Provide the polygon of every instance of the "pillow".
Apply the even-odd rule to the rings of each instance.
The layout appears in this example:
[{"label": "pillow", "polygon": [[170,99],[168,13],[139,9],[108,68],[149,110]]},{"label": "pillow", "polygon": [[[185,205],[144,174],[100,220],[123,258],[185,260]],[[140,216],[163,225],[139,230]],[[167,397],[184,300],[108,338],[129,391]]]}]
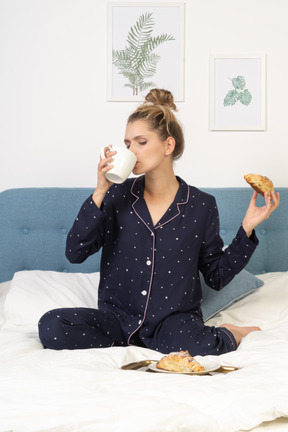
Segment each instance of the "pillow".
[{"label": "pillow", "polygon": [[16,272],[11,282],[11,285],[4,304],[4,314],[5,324],[9,323],[15,325],[37,325],[39,320],[43,314],[52,309],[64,307],[86,307],[97,308],[98,296],[99,272],[90,274],[74,273],[64,273],[52,271],[42,271],[35,270]]},{"label": "pillow", "polygon": [[11,281],[6,281],[8,282],[4,282],[0,283],[0,327],[4,322],[4,307],[6,295],[10,288]]},{"label": "pillow", "polygon": [[247,296],[263,285],[264,282],[244,269],[238,275],[236,275],[232,281],[219,291],[215,291],[206,284],[202,275],[200,273],[200,278],[203,294],[203,298],[201,307],[202,308],[204,322],[215,316],[219,312],[226,309],[234,303]]}]

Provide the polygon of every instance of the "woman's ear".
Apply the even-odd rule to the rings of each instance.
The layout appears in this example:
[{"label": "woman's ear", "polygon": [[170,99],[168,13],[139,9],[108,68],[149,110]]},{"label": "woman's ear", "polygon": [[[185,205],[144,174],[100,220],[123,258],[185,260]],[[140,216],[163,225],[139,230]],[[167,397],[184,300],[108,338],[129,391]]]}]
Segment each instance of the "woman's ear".
[{"label": "woman's ear", "polygon": [[173,153],[173,152],[175,148],[175,139],[173,137],[169,136],[166,140],[166,154],[167,156]]}]

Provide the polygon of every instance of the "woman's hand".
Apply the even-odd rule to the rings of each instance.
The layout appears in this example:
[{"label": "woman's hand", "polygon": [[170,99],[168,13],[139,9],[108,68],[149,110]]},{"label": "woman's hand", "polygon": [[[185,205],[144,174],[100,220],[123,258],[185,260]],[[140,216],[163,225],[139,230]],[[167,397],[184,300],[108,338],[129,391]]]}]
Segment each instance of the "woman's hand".
[{"label": "woman's hand", "polygon": [[254,191],[248,208],[245,216],[243,220],[242,225],[248,237],[250,237],[254,228],[262,222],[270,217],[271,213],[279,206],[280,201],[280,197],[279,193],[271,192],[271,195],[265,191],[264,195],[265,201],[265,205],[261,207],[257,207],[256,204],[258,193]]},{"label": "woman's hand", "polygon": [[107,164],[112,161],[113,157],[116,153],[116,151],[106,151],[105,156],[106,157],[102,159],[100,156],[100,160],[98,164],[97,177],[97,186],[93,194],[93,200],[98,207],[100,207],[105,196],[108,190],[112,185],[113,183],[107,180],[105,174],[110,170],[113,168],[113,164],[109,165]]}]

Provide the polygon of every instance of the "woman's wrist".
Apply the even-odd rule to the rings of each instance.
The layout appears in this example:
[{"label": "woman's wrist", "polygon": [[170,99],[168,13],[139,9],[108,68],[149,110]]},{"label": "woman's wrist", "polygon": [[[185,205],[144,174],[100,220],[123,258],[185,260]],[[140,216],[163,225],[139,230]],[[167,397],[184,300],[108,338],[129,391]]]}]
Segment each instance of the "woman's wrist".
[{"label": "woman's wrist", "polygon": [[253,228],[249,227],[245,222],[244,220],[242,223],[242,226],[244,230],[245,231],[248,238],[250,238],[250,236],[251,236],[253,232]]},{"label": "woman's wrist", "polygon": [[97,187],[92,195],[92,198],[97,207],[100,208],[104,198],[108,190],[109,189],[102,191],[104,190],[99,190]]}]

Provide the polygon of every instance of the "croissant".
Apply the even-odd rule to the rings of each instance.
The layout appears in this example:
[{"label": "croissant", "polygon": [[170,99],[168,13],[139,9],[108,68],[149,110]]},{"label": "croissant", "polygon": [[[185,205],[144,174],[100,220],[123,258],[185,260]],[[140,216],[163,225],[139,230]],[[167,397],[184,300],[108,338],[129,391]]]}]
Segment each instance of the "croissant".
[{"label": "croissant", "polygon": [[264,176],[257,174],[258,175],[252,174],[246,174],[248,175],[244,175],[244,178],[251,187],[263,196],[264,196],[264,192],[266,191],[269,193],[274,190],[274,187],[272,181],[268,178]]},{"label": "croissant", "polygon": [[197,372],[204,371],[204,367],[200,365],[200,363],[195,360],[194,357],[190,356],[189,352],[187,351],[173,352],[166,356],[162,357],[156,365],[157,368],[175,372]]}]

